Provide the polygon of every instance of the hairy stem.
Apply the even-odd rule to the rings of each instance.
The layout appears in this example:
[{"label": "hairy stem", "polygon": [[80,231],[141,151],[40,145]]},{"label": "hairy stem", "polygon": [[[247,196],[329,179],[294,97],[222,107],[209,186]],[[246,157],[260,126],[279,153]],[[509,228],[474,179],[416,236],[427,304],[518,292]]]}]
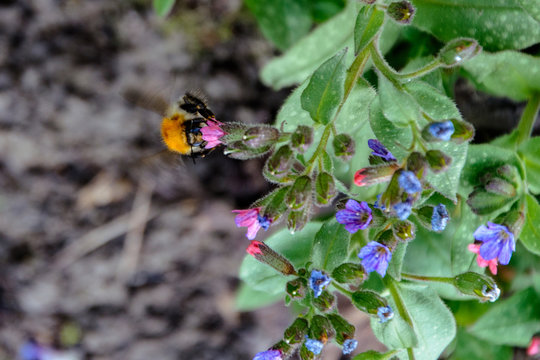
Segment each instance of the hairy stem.
[{"label": "hairy stem", "polygon": [[[396,305],[398,312],[402,319],[406,321],[414,332],[414,327],[412,319],[407,310],[395,281],[391,277],[386,277],[384,280],[385,284],[389,290],[392,297]],[[407,352],[409,360],[414,360],[415,358],[412,348],[407,348]]]},{"label": "hairy stem", "polygon": [[535,93],[529,100],[523,112],[521,117],[517,128],[517,132],[516,147],[523,143],[525,141],[530,138],[535,121],[538,113],[540,109],[540,93]]}]

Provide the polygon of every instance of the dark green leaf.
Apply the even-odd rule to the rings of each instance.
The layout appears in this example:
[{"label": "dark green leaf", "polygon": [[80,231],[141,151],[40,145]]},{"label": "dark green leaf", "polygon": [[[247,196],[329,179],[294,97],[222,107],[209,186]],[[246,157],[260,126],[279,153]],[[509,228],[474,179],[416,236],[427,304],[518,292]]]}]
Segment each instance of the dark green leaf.
[{"label": "dark green leaf", "polygon": [[312,17],[314,21],[319,23],[327,20],[338,13],[344,8],[346,4],[346,0],[311,0],[309,3],[310,8]]},{"label": "dark green leaf", "polygon": [[454,101],[435,88],[423,81],[415,81],[405,85],[405,90],[410,93],[426,114],[428,114],[433,120],[447,120],[453,118],[461,119],[461,115]]},{"label": "dark green leaf", "polygon": [[325,62],[315,71],[301,97],[301,102],[302,108],[310,113],[312,119],[316,122],[324,124],[328,124],[332,119],[344,95],[344,84],[346,72],[346,68],[344,62],[346,52],[346,48]]},{"label": "dark green leaf", "polygon": [[[519,52],[509,50],[496,53],[489,53],[485,52],[478,55],[463,65],[467,76],[481,90],[497,96],[504,96],[509,97],[517,101],[525,100],[529,98],[536,92],[540,91],[540,58]],[[536,27],[540,30],[540,25],[536,23]]]},{"label": "dark green leaf", "polygon": [[360,10],[357,17],[355,25],[354,32],[355,54],[359,54],[372,40],[379,31],[384,23],[385,13],[373,6],[369,7],[365,7]]},{"label": "dark green leaf", "polygon": [[357,355],[352,359],[355,360],[383,360],[392,359],[400,352],[396,351],[393,351],[385,353],[380,353],[376,351],[371,350]]},{"label": "dark green leaf", "polygon": [[458,37],[471,37],[476,39],[485,49],[493,51],[507,49],[522,49],[534,44],[540,42],[540,28],[537,22],[532,18],[513,0],[440,0],[436,1],[430,0],[415,0],[414,4],[417,9],[413,24],[418,27],[433,34],[442,41],[448,41]]},{"label": "dark green leaf", "polygon": [[[292,235],[287,229],[282,229],[268,238],[265,243],[277,252],[289,259],[296,268],[300,268],[306,264],[310,259],[314,236],[322,224],[311,222],[306,225],[304,229]],[[252,256],[246,255],[240,268],[239,275],[244,282],[254,290],[266,292],[270,294],[285,294],[285,285],[290,278],[284,276],[272,268],[255,260]]]},{"label": "dark green leaf", "polygon": [[420,109],[418,104],[411,95],[395,87],[386,77],[379,73],[378,79],[379,77],[378,85],[379,84],[378,92],[382,110],[386,118],[397,125],[403,127],[408,125],[412,121],[418,121],[420,114]]},{"label": "dark green leaf", "polygon": [[511,347],[501,346],[497,346],[490,342],[478,339],[470,334],[464,329],[458,328],[456,340],[456,346],[455,350],[449,358],[449,360],[483,360],[487,359],[494,360],[511,360],[513,357],[513,351]]},{"label": "dark green leaf", "polygon": [[500,300],[495,304],[470,328],[469,332],[479,338],[499,345],[508,345],[524,347],[528,345],[532,336],[536,333],[540,331],[540,298],[534,289],[530,288],[515,294],[509,298],[504,300]]},{"label": "dark green leaf", "polygon": [[538,22],[540,22],[540,8],[539,4],[537,0],[517,0],[517,1],[526,12]]},{"label": "dark green leaf", "polygon": [[343,225],[338,223],[333,217],[322,225],[322,226],[315,236],[313,247],[313,255],[312,259],[314,268],[325,270],[330,273],[337,266],[347,260],[350,237],[350,233],[346,231]]},{"label": "dark green leaf", "polygon": [[309,8],[310,0],[274,0],[270,1],[244,0],[246,5],[256,18],[260,28],[265,37],[276,45],[281,50],[287,49],[302,37],[309,32],[312,24],[311,13]]},{"label": "dark green leaf", "polygon": [[154,10],[159,16],[164,17],[168,15],[174,6],[175,0],[153,0],[153,6]]},{"label": "dark green leaf", "polygon": [[524,246],[531,252],[537,255],[540,255],[540,206],[535,198],[527,193],[526,197],[527,209],[525,215],[525,224],[520,236],[520,239]]}]

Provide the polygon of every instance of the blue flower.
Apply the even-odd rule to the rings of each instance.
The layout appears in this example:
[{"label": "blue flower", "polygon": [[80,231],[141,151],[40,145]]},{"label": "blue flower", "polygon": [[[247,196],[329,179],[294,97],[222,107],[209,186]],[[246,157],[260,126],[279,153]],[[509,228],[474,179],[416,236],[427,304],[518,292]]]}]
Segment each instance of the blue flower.
[{"label": "blue flower", "polygon": [[343,354],[347,355],[348,354],[352,353],[356,348],[358,344],[358,341],[354,339],[348,339],[343,342]]},{"label": "blue flower", "polygon": [[369,273],[375,271],[384,277],[389,263],[391,259],[392,255],[390,249],[386,246],[375,241],[371,241],[359,251],[358,257],[363,260],[361,262],[365,269]]},{"label": "blue flower", "polygon": [[401,220],[406,220],[409,216],[411,213],[412,209],[412,205],[410,201],[406,201],[397,204],[393,207],[396,213],[396,216]]},{"label": "blue flower", "polygon": [[374,207],[381,210],[381,211],[385,211],[386,210],[386,206],[382,203],[380,202],[381,200],[382,194],[380,194],[376,196],[376,200],[373,205]]},{"label": "blue flower", "polygon": [[317,270],[312,270],[311,275],[309,279],[309,287],[314,291],[314,295],[316,299],[322,292],[325,287],[330,284],[331,280],[331,278],[327,275],[321,271]]},{"label": "blue flower", "polygon": [[439,232],[444,230],[446,228],[449,218],[449,216],[446,208],[444,204],[440,204],[436,206],[435,206],[433,210],[431,221],[432,230]]},{"label": "blue flower", "polygon": [[398,181],[399,185],[405,192],[409,194],[413,194],[421,191],[422,187],[421,183],[414,173],[411,171],[402,171],[398,177]]},{"label": "blue flower", "polygon": [[515,242],[513,234],[506,226],[490,222],[487,222],[487,228],[485,225],[481,225],[473,234],[475,240],[483,242],[480,248],[480,254],[483,259],[490,260],[497,258],[501,264],[506,265],[509,263],[512,253],[515,249]]},{"label": "blue flower", "polygon": [[396,161],[396,159],[390,151],[384,147],[381,142],[375,139],[369,139],[368,141],[368,145],[373,151],[371,155],[378,156],[387,161]]},{"label": "blue flower", "polygon": [[304,343],[305,347],[311,352],[316,355],[320,354],[323,348],[324,344],[320,341],[313,339],[307,338]]},{"label": "blue flower", "polygon": [[372,213],[370,208],[367,203],[363,201],[360,203],[353,199],[349,199],[345,205],[345,209],[341,210],[336,213],[336,218],[339,223],[345,225],[345,229],[350,233],[354,233],[361,229],[366,229],[370,223],[372,219]]},{"label": "blue flower", "polygon": [[394,317],[394,313],[392,309],[389,305],[385,306],[382,306],[377,309],[377,316],[379,317],[380,321],[380,323],[383,323],[393,318]]},{"label": "blue flower", "polygon": [[282,354],[280,350],[275,350],[272,349],[257,353],[253,359],[254,360],[282,360]]},{"label": "blue flower", "polygon": [[451,139],[451,137],[455,130],[452,121],[446,121],[442,122],[435,122],[429,125],[428,130],[431,135],[436,138],[440,140],[447,141]]}]

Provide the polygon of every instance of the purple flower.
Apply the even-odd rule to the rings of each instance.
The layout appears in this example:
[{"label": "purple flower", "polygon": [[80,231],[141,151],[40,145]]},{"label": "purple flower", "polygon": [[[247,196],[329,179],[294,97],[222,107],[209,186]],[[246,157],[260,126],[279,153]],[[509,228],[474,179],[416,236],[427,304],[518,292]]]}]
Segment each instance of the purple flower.
[{"label": "purple flower", "polygon": [[398,177],[398,181],[399,185],[405,192],[409,194],[413,194],[421,191],[422,187],[421,183],[414,173],[411,171],[402,171]]},{"label": "purple flower", "polygon": [[271,223],[267,216],[261,216],[260,213],[261,207],[251,209],[243,210],[234,210],[232,211],[238,214],[235,218],[235,222],[238,227],[248,227],[246,235],[248,239],[253,240],[261,227],[266,231]]},{"label": "purple flower", "polygon": [[490,222],[487,222],[487,228],[485,225],[481,225],[473,234],[475,240],[483,242],[483,243],[480,247],[480,254],[483,259],[489,260],[497,258],[501,264],[506,265],[509,263],[512,253],[515,249],[515,242],[513,233],[509,231],[509,230],[506,226]]},{"label": "purple flower", "polygon": [[371,241],[359,251],[358,257],[363,260],[361,262],[365,269],[369,273],[375,271],[384,277],[389,263],[391,259],[392,255],[390,249],[386,246],[375,241]]},{"label": "purple flower", "polygon": [[433,210],[431,221],[432,230],[439,232],[444,230],[446,228],[449,218],[449,216],[446,208],[444,204],[440,204],[436,206],[435,206]]},{"label": "purple flower", "polygon": [[377,316],[379,317],[380,321],[380,323],[383,323],[393,318],[394,317],[394,313],[392,309],[389,305],[383,307],[383,306],[378,308],[377,311]]},{"label": "purple flower", "polygon": [[354,339],[348,339],[343,342],[343,348],[342,352],[346,355],[352,353],[356,348],[358,344],[358,341]]},{"label": "purple flower", "polygon": [[446,121],[442,122],[435,122],[429,125],[428,130],[431,135],[436,138],[440,140],[447,141],[451,139],[451,137],[455,130],[452,121]]},{"label": "purple flower", "polygon": [[401,220],[406,220],[409,216],[411,213],[412,209],[412,205],[410,201],[406,201],[397,204],[393,207],[396,213],[396,216]]},{"label": "purple flower", "polygon": [[322,350],[324,345],[321,341],[313,339],[307,338],[304,343],[305,347],[311,352],[316,355],[320,354]]},{"label": "purple flower", "polygon": [[216,120],[212,121],[213,120],[207,120],[207,126],[201,128],[202,138],[207,142],[204,149],[209,149],[217,146],[223,143],[220,138],[228,134],[220,128],[224,124]]},{"label": "purple flower", "polygon": [[322,292],[324,288],[330,284],[331,280],[331,278],[327,275],[321,271],[317,270],[312,270],[311,275],[309,279],[309,287],[314,291],[314,295],[316,299]]},{"label": "purple flower", "polygon": [[349,199],[345,205],[345,209],[341,210],[336,213],[336,218],[339,223],[345,225],[345,229],[350,233],[354,233],[361,229],[366,229],[370,223],[372,219],[372,215],[371,210],[366,202],[363,201],[360,203],[353,199]]},{"label": "purple flower", "polygon": [[253,359],[254,360],[282,360],[282,354],[280,350],[275,350],[272,349],[257,353]]},{"label": "purple flower", "polygon": [[390,151],[384,147],[381,142],[376,139],[369,139],[368,141],[368,145],[373,151],[371,155],[378,156],[387,161],[396,161],[396,159]]},{"label": "purple flower", "polygon": [[43,357],[45,349],[38,344],[34,339],[30,339],[24,343],[19,350],[19,356],[21,360],[41,360]]}]

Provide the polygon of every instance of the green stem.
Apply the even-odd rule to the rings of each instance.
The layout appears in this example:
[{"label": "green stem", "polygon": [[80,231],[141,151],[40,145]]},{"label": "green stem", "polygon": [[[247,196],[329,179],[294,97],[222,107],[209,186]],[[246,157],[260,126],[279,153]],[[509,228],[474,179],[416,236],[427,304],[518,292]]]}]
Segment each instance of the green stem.
[{"label": "green stem", "polygon": [[[388,288],[397,308],[397,310],[402,319],[406,321],[414,332],[414,326],[411,318],[406,308],[402,298],[395,281],[391,278],[387,276],[384,280],[386,287]],[[410,360],[415,360],[414,354],[412,348],[407,348],[407,353]]]},{"label": "green stem", "polygon": [[453,284],[454,281],[452,277],[441,277],[423,276],[410,274],[402,273],[401,276],[406,279],[409,280],[421,281],[432,282],[439,282],[444,283]]},{"label": "green stem", "polygon": [[423,76],[435,70],[440,67],[441,64],[439,59],[436,59],[429,63],[425,66],[412,72],[403,74],[404,73],[396,73],[395,75],[398,80],[404,81]]},{"label": "green stem", "polygon": [[330,136],[332,128],[332,123],[329,123],[325,128],[320,141],[314,153],[310,159],[309,160],[307,164],[305,172],[306,174],[310,174],[315,163],[317,159],[320,155],[326,148],[328,140]]},{"label": "green stem", "polygon": [[540,93],[536,93],[529,99],[520,119],[517,129],[516,147],[525,141],[530,138],[535,121],[538,113],[540,109]]},{"label": "green stem", "polygon": [[398,89],[401,90],[402,88],[401,84],[397,79],[399,76],[399,74],[387,64],[385,60],[377,49],[377,45],[374,40],[368,47],[369,48],[373,63],[378,70]]},{"label": "green stem", "polygon": [[332,285],[340,292],[345,295],[349,297],[349,298],[352,297],[352,292],[346,289],[337,283],[338,282],[332,281]]}]

